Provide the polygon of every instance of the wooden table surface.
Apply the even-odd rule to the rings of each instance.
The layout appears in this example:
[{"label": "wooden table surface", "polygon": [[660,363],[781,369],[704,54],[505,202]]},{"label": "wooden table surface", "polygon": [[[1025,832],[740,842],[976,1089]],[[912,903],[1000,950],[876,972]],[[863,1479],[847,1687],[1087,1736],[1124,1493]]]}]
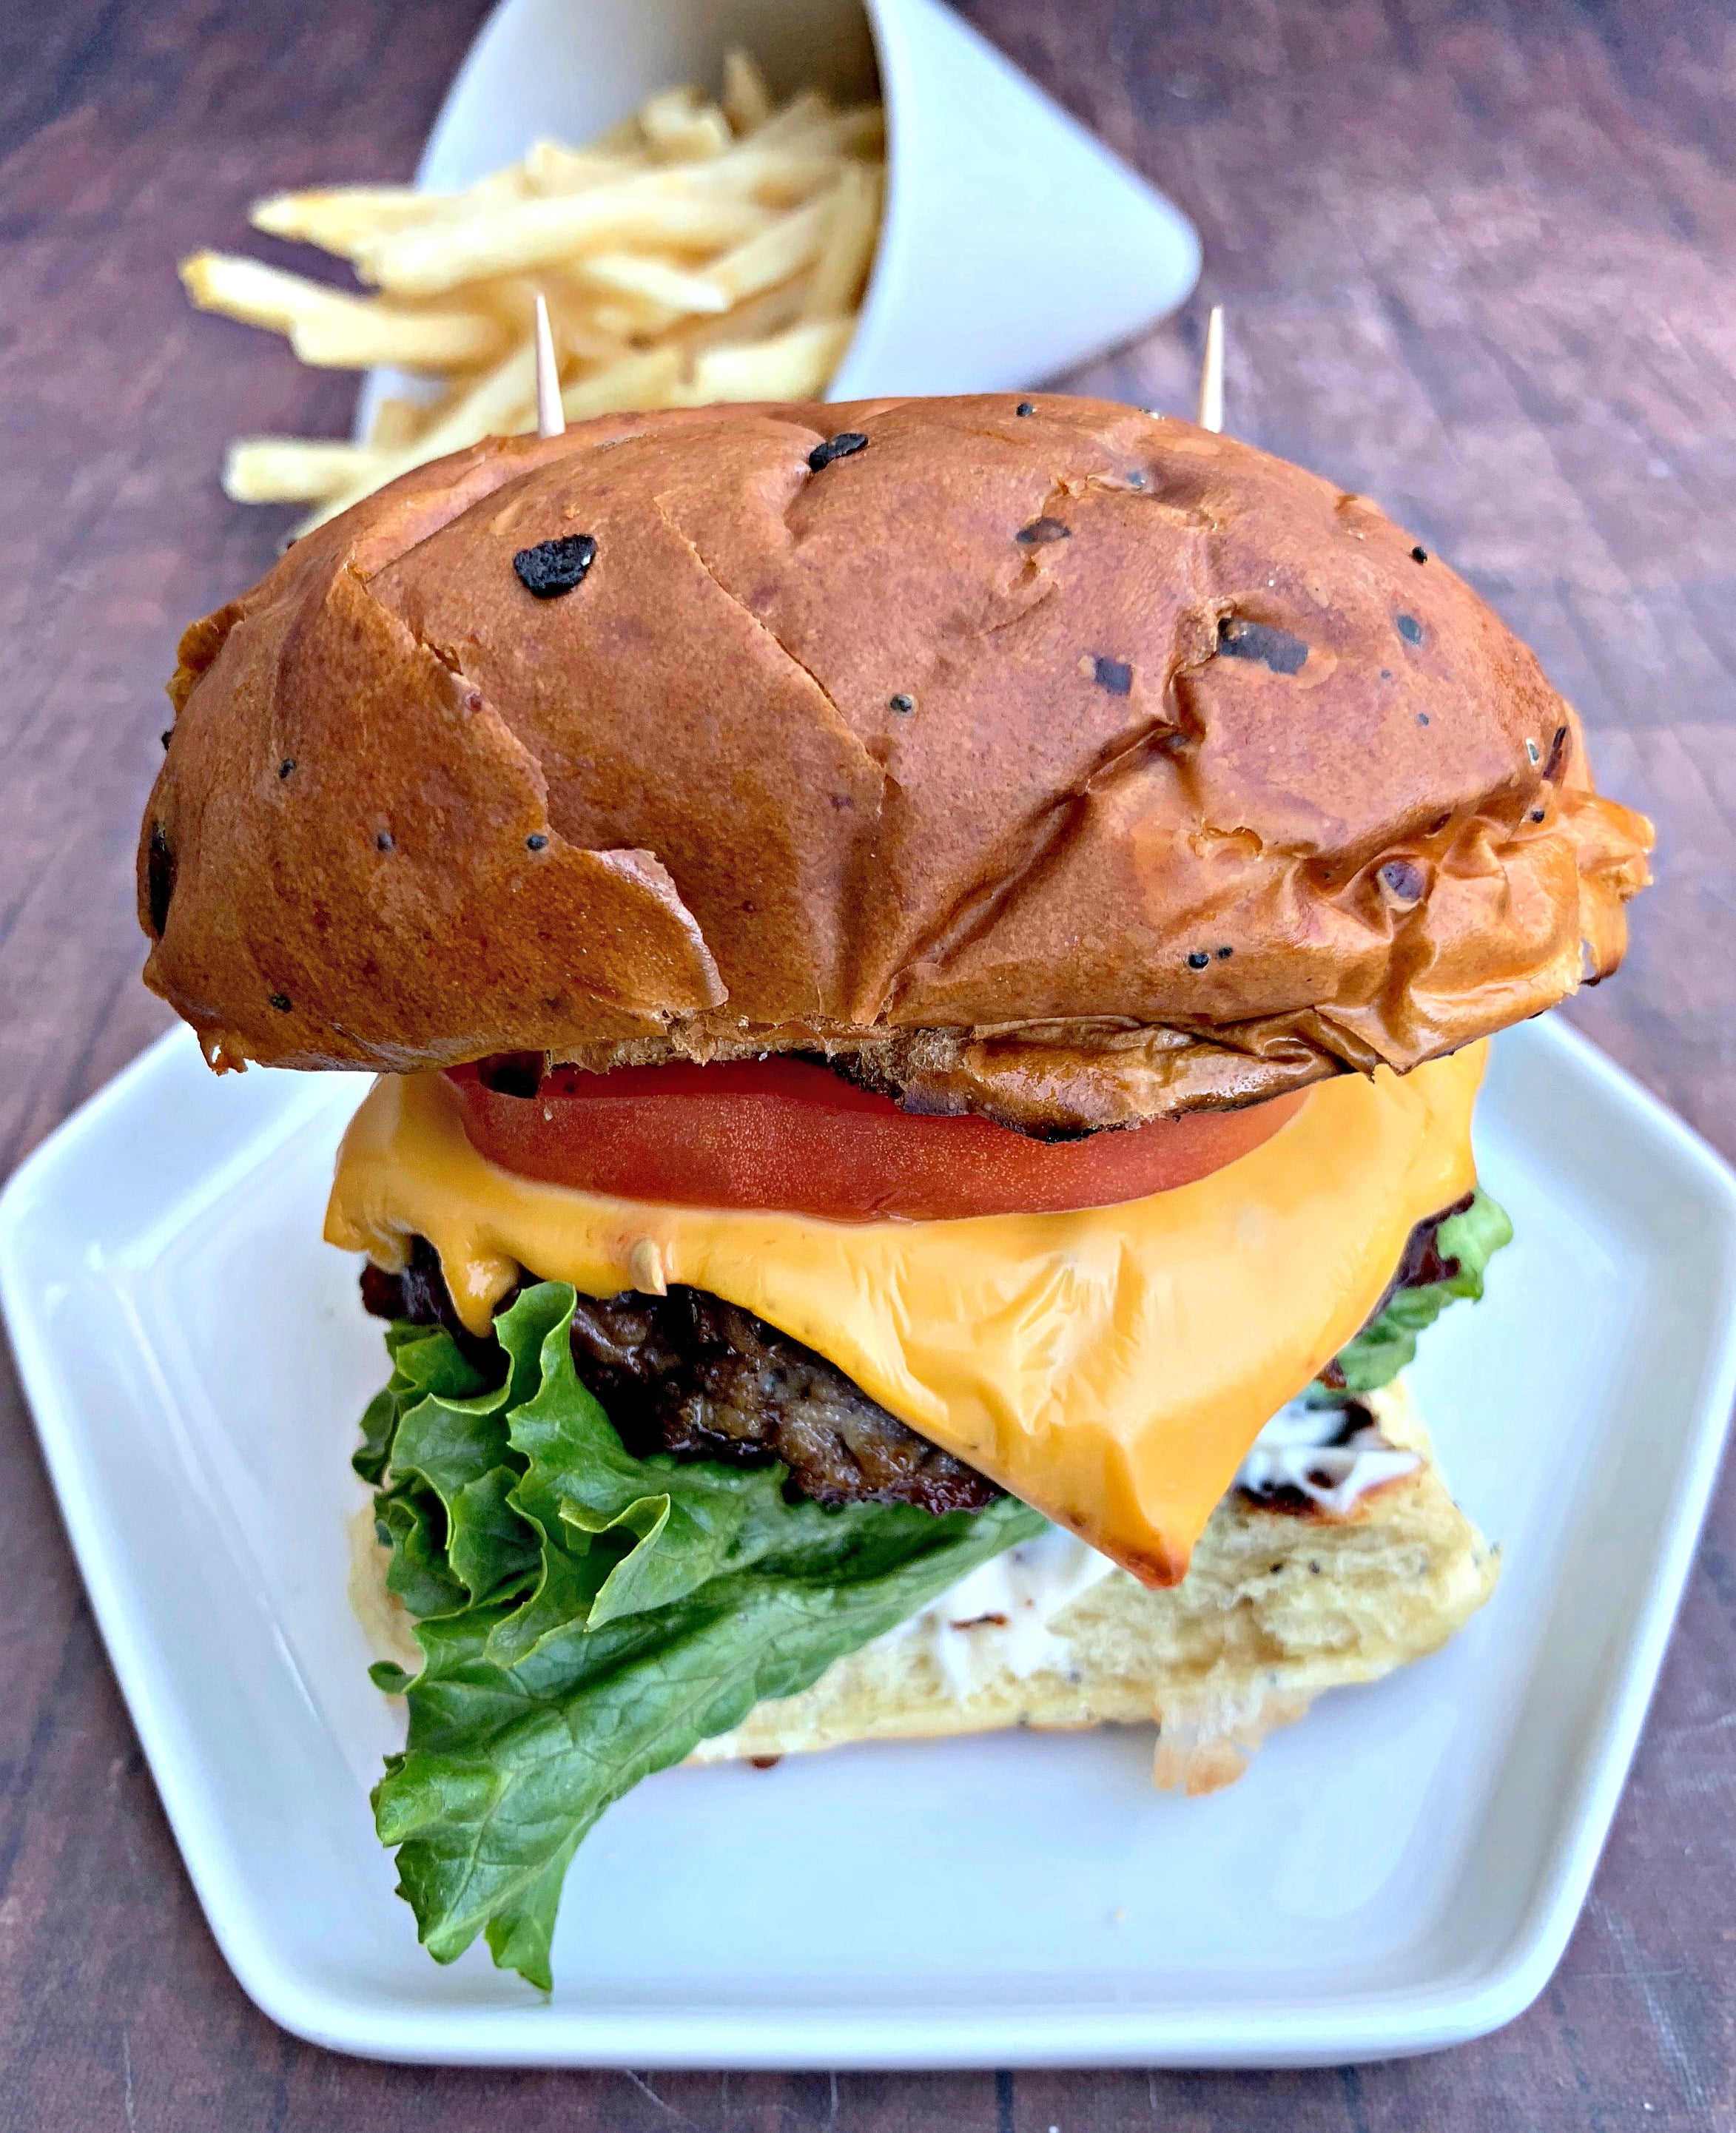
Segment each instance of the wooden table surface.
[{"label": "wooden table surface", "polygon": [[[1232,426],[1378,498],[1483,588],[1584,713],[1603,781],[1657,818],[1661,849],[1628,967],[1571,1016],[1726,1153],[1736,1153],[1736,12],[1680,0],[973,0],[972,19],[1175,196],[1204,233],[1206,276],[1186,314],[1075,383],[1155,406],[1187,407],[1205,300],[1229,305]],[[230,432],[345,428],[348,382],[299,370],[275,340],[186,311],[172,268],[190,248],[240,243],[248,198],[297,181],[402,177],[481,12],[481,0],[38,0],[0,23],[0,1172],[162,1028],[166,1012],[140,988],[130,865],[179,627],[252,580],[272,559],[282,516],[226,505],[214,475]],[[0,1363],[0,2133],[26,2128],[649,2128],[1031,2129],[1732,2127],[1736,2117],[1736,1487],[1723,1487],[1615,1832],[1565,1962],[1536,2007],[1502,2034],[1426,2060],[1299,2075],[682,2076],[479,2074],[383,2068],[331,2058],[282,2035],[241,1996],[202,1924],[94,1630],[8,1363]]]}]

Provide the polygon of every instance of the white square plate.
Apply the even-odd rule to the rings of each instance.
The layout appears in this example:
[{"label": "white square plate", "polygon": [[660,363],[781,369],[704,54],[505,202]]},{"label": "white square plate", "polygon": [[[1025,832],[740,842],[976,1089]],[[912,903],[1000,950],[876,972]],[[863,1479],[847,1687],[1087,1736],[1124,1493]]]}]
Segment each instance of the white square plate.
[{"label": "white square plate", "polygon": [[1465,1505],[1507,1554],[1497,1598],[1444,1654],[1374,1688],[1338,1692],[1266,1747],[1242,1784],[1199,1803],[1155,1794],[1144,1731],[857,1748],[754,1769],[680,1769],[652,1779],[604,1818],[568,1876],[548,2004],[473,1951],[446,1970],[419,1951],[366,1796],[398,1729],[346,1602],[345,1520],[363,1497],[347,1466],[357,1414],[384,1372],[379,1332],[357,1303],[353,1264],[318,1241],[333,1149],[363,1081],[266,1071],[215,1081],[185,1032],[157,1045],[38,1150],[0,1197],[0,1293],[68,1528],[120,1682],[210,1926],[244,1987],[284,2027],[341,2050],[445,2063],[742,2066],[1327,2063],[1427,2049],[1483,2033],[1519,2013],[1547,1980],[1582,1901],[1635,1745],[1714,1477],[1736,1379],[1736,1180],[1698,1140],[1583,1042],[1554,1021],[1499,1039],[1479,1118],[1483,1173],[1517,1224],[1481,1306],[1453,1310],[1426,1341],[1417,1386]]}]

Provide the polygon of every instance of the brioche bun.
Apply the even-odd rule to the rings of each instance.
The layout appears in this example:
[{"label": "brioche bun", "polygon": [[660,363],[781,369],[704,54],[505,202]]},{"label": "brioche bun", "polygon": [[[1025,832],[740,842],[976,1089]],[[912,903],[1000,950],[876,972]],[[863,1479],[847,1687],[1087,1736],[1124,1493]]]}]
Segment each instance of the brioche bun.
[{"label": "brioche bun", "polygon": [[[1287,463],[1176,420],[1083,399],[991,397],[720,408],[605,417],[549,440],[492,441],[409,474],[297,542],[253,591],[188,630],[171,690],[178,717],[141,833],[138,886],[150,985],[197,1028],[211,1064],[411,1069],[524,1050],[591,1065],[791,1048],[827,1052],[922,1109],[980,1110],[1032,1130],[1103,1124],[1263,1098],[1347,1068],[1408,1067],[1548,1006],[1620,959],[1625,900],[1645,884],[1649,825],[1594,792],[1575,715],[1481,599],[1372,504]],[[596,557],[572,590],[538,598],[514,567],[516,554],[581,533]],[[840,432],[867,441],[813,468],[808,455]]]}]

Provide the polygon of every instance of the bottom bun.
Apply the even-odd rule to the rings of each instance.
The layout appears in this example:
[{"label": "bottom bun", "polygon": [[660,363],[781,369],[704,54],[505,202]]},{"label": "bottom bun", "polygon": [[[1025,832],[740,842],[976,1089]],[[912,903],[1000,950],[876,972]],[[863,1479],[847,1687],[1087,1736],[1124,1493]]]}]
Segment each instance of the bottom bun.
[{"label": "bottom bun", "polygon": [[[1299,1719],[1324,1689],[1373,1680],[1440,1647],[1492,1594],[1499,1556],[1450,1499],[1407,1389],[1400,1382],[1365,1399],[1387,1440],[1420,1455],[1418,1467],[1364,1494],[1345,1515],[1267,1506],[1235,1490],[1218,1506],[1179,1587],[1151,1591],[1062,1535],[1047,1573],[1051,1611],[1041,1620],[1044,1580],[1010,1567],[996,1591],[991,1563],[910,1623],[835,1663],[804,1692],[760,1704],[735,1731],[702,1743],[690,1760],[764,1760],[869,1740],[933,1738],[1016,1726],[1073,1730],[1107,1723],[1157,1723],[1154,1774],[1159,1786],[1199,1795],[1235,1781],[1271,1730]],[[355,1522],[351,1600],[375,1649],[412,1670],[421,1664],[407,1613],[383,1587],[388,1552],[374,1543],[370,1512]]]},{"label": "bottom bun", "polygon": [[[1036,1666],[1017,1622],[978,1619],[959,1629],[946,1595],[923,1619],[834,1664],[808,1691],[759,1706],[736,1731],[703,1743],[692,1760],[770,1757],[874,1739],[938,1737],[1016,1726],[1063,1730],[1111,1723],[1158,1723],[1154,1775],[1160,1786],[1198,1795],[1233,1782],[1270,1731],[1300,1717],[1324,1689],[1372,1680],[1441,1646],[1492,1594],[1498,1556],[1448,1495],[1408,1390],[1400,1383],[1367,1398],[1386,1438],[1422,1455],[1417,1469],[1362,1496],[1345,1517],[1266,1507],[1234,1490],[1218,1507],[1179,1587],[1153,1591],[1116,1570],[1059,1606]],[[968,1662],[962,1667],[942,1642],[969,1639]]]}]

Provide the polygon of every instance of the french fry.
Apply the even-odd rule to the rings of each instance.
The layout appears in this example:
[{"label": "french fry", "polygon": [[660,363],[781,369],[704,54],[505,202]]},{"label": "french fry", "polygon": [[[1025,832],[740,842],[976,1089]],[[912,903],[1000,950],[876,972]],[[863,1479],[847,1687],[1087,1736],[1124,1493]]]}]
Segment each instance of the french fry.
[{"label": "french fry", "polygon": [[721,316],[692,319],[672,329],[667,340],[691,356],[709,348],[769,338],[799,322],[807,286],[805,278],[799,276],[747,300]]},{"label": "french fry", "polygon": [[639,131],[647,147],[654,150],[659,135],[678,129],[704,103],[702,91],[693,83],[674,84],[644,99],[634,114]]},{"label": "french fry", "polygon": [[596,320],[596,293],[577,284],[563,269],[552,271],[543,284],[557,348],[567,359],[596,365],[607,364],[630,353],[627,337],[606,333]]},{"label": "french fry", "polygon": [[532,426],[535,388],[534,344],[526,340],[455,398],[417,439],[395,453],[374,454],[367,479],[332,498],[299,529],[306,532],[401,474],[427,461],[462,449],[490,435],[515,435]]},{"label": "french fry", "polygon": [[312,313],[290,328],[291,345],[297,359],[311,367],[362,368],[384,364],[411,371],[443,373],[477,367],[499,354],[509,335],[501,320],[484,312],[419,312],[359,302],[352,308]]},{"label": "french fry", "polygon": [[538,140],[521,161],[456,192],[427,195],[407,186],[349,186],[281,194],[256,204],[253,226],[345,257],[379,294],[356,294],[232,255],[203,252],[182,262],[182,277],[195,304],[284,334],[301,361],[323,367],[388,366],[441,379],[445,389],[380,400],[366,445],[272,436],[236,441],[224,465],[224,486],[237,498],[311,504],[307,531],[413,467],[495,434],[523,433],[537,425],[533,323],[539,296],[546,301],[567,421],[642,408],[822,394],[848,344],[876,241],[883,192],[883,118],[877,105],[842,108],[814,89],[775,106],[753,60],[739,50],[727,55],[719,104],[690,85],[658,92],[628,118],[581,147]]},{"label": "french fry", "polygon": [[827,152],[817,152],[798,148],[760,146],[757,140],[749,140],[699,171],[687,173],[689,183],[739,195],[766,207],[784,208],[805,203],[835,184],[842,159]]},{"label": "french fry", "polygon": [[437,219],[458,219],[502,206],[529,196],[530,189],[522,165],[514,165],[489,174],[456,194],[436,196],[441,204]]},{"label": "french fry", "polygon": [[682,360],[678,350],[666,347],[629,356],[563,389],[562,410],[570,422],[610,413],[673,404],[682,383]]},{"label": "french fry", "polygon": [[330,288],[242,257],[206,252],[190,256],[180,267],[182,282],[195,306],[246,323],[289,334],[297,358],[314,368],[365,368],[379,364],[438,373],[477,366],[499,353],[506,335],[502,323],[484,313],[468,311],[410,311]]},{"label": "french fry", "polygon": [[277,195],[257,202],[249,212],[249,222],[255,229],[287,239],[305,242],[346,258],[355,239],[427,222],[441,213],[443,196],[422,194],[406,186],[356,186]]},{"label": "french fry", "polygon": [[446,194],[425,193],[407,186],[333,188],[276,195],[255,204],[248,216],[252,225],[265,233],[311,243],[341,257],[352,259],[360,247],[398,230],[427,227],[460,219],[528,196],[531,189],[522,166],[490,174],[464,191]]},{"label": "french fry", "polygon": [[345,293],[244,257],[206,250],[189,256],[180,263],[179,275],[189,298],[196,307],[248,324],[285,332],[316,311],[330,311],[345,305]]},{"label": "french fry", "polygon": [[591,315],[596,331],[612,337],[624,347],[634,347],[656,335],[670,319],[667,311],[629,297],[618,301],[597,303]]},{"label": "french fry", "polygon": [[828,98],[817,90],[802,91],[770,114],[754,132],[755,146],[767,146],[786,142],[834,114],[834,108]]},{"label": "french fry", "polygon": [[885,137],[884,112],[879,105],[865,105],[830,115],[796,130],[786,144],[790,148],[813,152],[879,157],[884,152]]},{"label": "french fry", "polygon": [[[310,531],[369,493],[411,469],[493,435],[520,435],[534,428],[534,402],[522,397],[526,378],[535,393],[534,347],[516,350],[408,445],[396,453],[377,452],[368,447],[339,447],[354,455],[359,481],[317,499],[323,505],[297,531]],[[681,356],[667,348],[628,358],[562,391],[562,409],[569,421],[640,407],[673,404],[681,381]]]},{"label": "french fry", "polygon": [[881,183],[878,172],[865,164],[846,163],[841,171],[821,249],[808,284],[801,316],[808,321],[840,316],[854,311],[867,277],[875,248],[881,212]]},{"label": "french fry", "polygon": [[228,448],[222,475],[223,491],[234,501],[245,503],[321,503],[362,485],[374,486],[371,476],[385,455],[369,446],[284,437],[235,439]]},{"label": "french fry", "polygon": [[579,263],[575,277],[584,286],[644,298],[670,313],[718,314],[730,309],[730,297],[708,277],[684,272],[655,258],[621,251],[598,254]]},{"label": "french fry", "polygon": [[591,151],[601,154],[642,156],[646,147],[637,115],[636,112],[627,116],[595,137],[587,146]]},{"label": "french fry", "polygon": [[409,445],[427,429],[433,417],[438,403],[425,403],[398,396],[384,396],[378,402],[368,438],[369,445],[377,450],[396,450]]},{"label": "french fry", "polygon": [[820,253],[835,211],[833,194],[788,212],[781,219],[717,260],[706,269],[704,277],[731,305],[784,281],[813,263]]},{"label": "french fry", "polygon": [[361,247],[355,258],[362,277],[399,296],[436,296],[480,277],[533,270],[565,259],[639,242],[657,248],[707,251],[740,243],[767,225],[766,212],[747,200],[682,192],[686,172],[651,172],[567,198],[532,199],[448,225],[397,233]]},{"label": "french fry", "polygon": [[749,53],[739,46],[727,51],[724,60],[721,106],[729,122],[738,137],[752,133],[769,118],[774,106],[762,73]]},{"label": "french fry", "polygon": [[499,320],[509,335],[514,339],[528,335],[533,329],[536,295],[546,286],[543,277],[524,275],[506,275],[470,282],[454,293],[453,301],[461,300]]},{"label": "french fry", "polygon": [[682,404],[701,405],[726,402],[817,398],[821,395],[848,344],[856,322],[848,319],[803,323],[768,339],[713,347],[696,358],[691,380],[682,394]]},{"label": "french fry", "polygon": [[734,135],[725,115],[716,105],[710,105],[696,113],[687,127],[679,134],[657,146],[655,152],[662,160],[701,162],[726,152],[733,144]]},{"label": "french fry", "polygon": [[462,449],[487,436],[513,434],[528,424],[535,395],[535,349],[528,339],[514,349],[460,393],[416,441],[417,453],[406,466]]},{"label": "french fry", "polygon": [[700,161],[721,155],[732,145],[734,137],[723,112],[704,100],[697,89],[683,87],[658,93],[639,108],[639,123],[653,156],[659,162]]},{"label": "french fry", "polygon": [[530,193],[542,196],[561,196],[586,191],[599,185],[613,182],[648,166],[644,154],[601,154],[592,149],[571,149],[549,140],[539,140],[527,152],[523,169]]}]

